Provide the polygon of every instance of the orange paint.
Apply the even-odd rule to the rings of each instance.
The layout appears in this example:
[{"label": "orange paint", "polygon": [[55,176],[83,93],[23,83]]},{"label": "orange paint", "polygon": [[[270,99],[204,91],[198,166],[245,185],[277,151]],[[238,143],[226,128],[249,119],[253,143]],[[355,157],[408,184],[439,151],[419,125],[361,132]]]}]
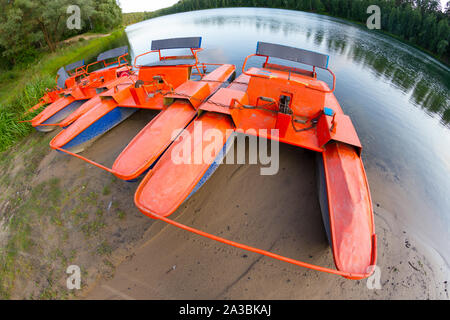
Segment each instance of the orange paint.
[{"label": "orange paint", "polygon": [[[49,105],[39,114],[30,121],[33,127],[50,126],[66,126],[73,122],[78,117],[87,111],[93,103],[88,104],[82,108],[78,108],[73,116],[67,121],[64,120],[60,123],[51,123],[43,124],[49,119],[73,102],[79,100],[87,100],[98,97],[98,89],[102,90],[111,88],[125,82],[131,82],[128,78],[130,75],[131,68],[125,59],[126,54],[118,58],[116,67],[112,65],[116,63],[115,61],[108,63],[104,61],[97,61],[87,66],[83,66],[79,68],[65,81],[66,89],[58,89],[48,92],[41,100],[39,104],[29,109],[27,113],[34,111],[47,104]],[[103,63],[104,69],[89,72],[89,68],[99,63]]]},{"label": "orange paint", "polygon": [[[269,56],[262,68],[252,68],[246,72],[245,66],[251,54],[244,62],[243,74],[228,87],[220,89],[205,102],[197,108],[204,113],[184,130],[192,135],[195,124],[201,123],[204,131],[213,128],[225,131],[231,129],[240,132],[247,132],[251,129],[258,136],[309,149],[322,154],[328,203],[328,210],[332,247],[336,270],[310,264],[225,239],[179,223],[168,218],[183,202],[196,187],[211,164],[205,162],[198,164],[175,164],[170,155],[184,144],[193,145],[191,152],[194,154],[196,149],[201,153],[206,147],[191,141],[179,140],[173,143],[149,172],[139,186],[135,195],[135,202],[140,211],[151,218],[158,219],[182,229],[241,249],[257,253],[299,266],[342,276],[351,279],[362,279],[372,275],[376,261],[376,239],[371,198],[364,167],[360,156],[361,144],[349,117],[344,114],[333,94],[335,83],[334,74],[329,70],[333,77],[333,88],[329,89],[326,83],[317,79],[315,71],[307,71],[268,63]],[[219,149],[225,145],[226,139],[215,141]],[[332,109],[333,116],[325,115],[324,108]],[[279,135],[271,136],[271,129],[279,129]]]}]

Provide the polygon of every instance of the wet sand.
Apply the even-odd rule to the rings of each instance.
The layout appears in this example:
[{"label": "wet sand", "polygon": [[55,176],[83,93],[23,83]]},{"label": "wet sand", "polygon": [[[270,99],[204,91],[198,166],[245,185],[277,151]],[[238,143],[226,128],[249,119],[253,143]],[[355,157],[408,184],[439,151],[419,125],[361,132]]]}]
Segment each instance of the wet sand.
[{"label": "wet sand", "polygon": [[[144,234],[142,244],[130,251],[116,269],[112,279],[99,281],[96,285],[83,292],[83,297],[90,299],[448,299],[447,282],[449,274],[447,265],[435,251],[421,242],[414,232],[401,224],[383,205],[383,199],[372,192],[375,209],[375,220],[378,239],[378,265],[380,269],[380,289],[368,289],[367,280],[355,281],[298,267],[255,254],[249,253],[181,230],[155,220]],[[334,268],[332,254],[326,239],[317,198],[314,153],[286,145],[280,147],[280,172],[275,176],[260,176],[258,165],[222,165],[205,185],[179,209],[173,216],[177,221],[223,237],[314,264]],[[368,174],[372,189],[383,189],[382,181],[370,181],[370,174],[377,174],[376,170]]]},{"label": "wet sand", "polygon": [[[60,295],[67,292],[65,285],[67,263],[79,265],[83,269],[82,290],[69,297],[77,299],[449,299],[448,292],[449,268],[439,254],[421,240],[420,233],[401,218],[408,209],[408,201],[378,167],[369,165],[367,169],[375,211],[375,221],[378,240],[378,261],[381,289],[369,290],[366,280],[355,281],[298,267],[212,241],[151,219],[141,214],[134,205],[133,196],[139,183],[129,183],[114,178],[110,174],[77,159],[50,150],[41,162],[32,180],[24,182],[31,188],[52,178],[59,178],[62,182],[62,191],[70,199],[62,209],[63,225],[58,227],[45,218],[33,222],[33,238],[37,246],[23,257],[25,264],[33,266],[29,273],[17,278],[12,298],[20,299],[31,296],[40,296],[51,278]],[[316,192],[315,153],[286,145],[280,145],[280,170],[276,176],[260,176],[260,165],[222,165],[204,186],[172,215],[175,220],[220,236],[297,259],[330,268],[334,267],[331,251],[327,243]],[[82,154],[109,167],[123,148],[153,116],[153,112],[139,112],[95,142]],[[99,219],[104,226],[93,235],[86,236],[81,227]],[[69,212],[78,208],[87,214],[85,222],[77,224]],[[83,202],[85,198],[71,194],[76,190],[87,195],[97,194],[97,201],[91,204]],[[53,259],[53,253],[56,249],[68,258],[76,253],[69,261]],[[26,155],[17,154],[14,164],[19,164]],[[110,252],[99,252],[104,243],[108,244]],[[101,193],[106,185],[110,188],[110,193]],[[98,218],[98,210],[102,211],[102,216]],[[117,219],[120,212],[125,217]],[[0,203],[0,209],[8,205]]]}]

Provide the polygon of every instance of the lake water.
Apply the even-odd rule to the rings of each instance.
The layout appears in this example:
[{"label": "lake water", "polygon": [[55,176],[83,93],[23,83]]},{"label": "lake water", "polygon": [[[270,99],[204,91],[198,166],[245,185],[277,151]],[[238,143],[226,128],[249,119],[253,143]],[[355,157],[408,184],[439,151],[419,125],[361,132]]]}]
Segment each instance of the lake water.
[{"label": "lake water", "polygon": [[[378,207],[382,208],[408,229],[414,230],[415,234],[438,251],[448,264],[450,260],[450,115],[450,69],[415,49],[386,36],[341,20],[315,14],[285,10],[244,8],[233,8],[197,11],[167,16],[145,21],[126,28],[133,56],[149,51],[152,40],[175,37],[202,36],[204,52],[199,56],[202,62],[227,63],[235,64],[239,75],[245,57],[255,52],[257,41],[273,42],[328,54],[330,58],[329,68],[336,73],[337,83],[335,94],[345,113],[351,116],[363,146],[363,156],[376,213]],[[330,80],[325,73],[319,73],[319,78]],[[260,65],[256,58],[254,65]]]}]

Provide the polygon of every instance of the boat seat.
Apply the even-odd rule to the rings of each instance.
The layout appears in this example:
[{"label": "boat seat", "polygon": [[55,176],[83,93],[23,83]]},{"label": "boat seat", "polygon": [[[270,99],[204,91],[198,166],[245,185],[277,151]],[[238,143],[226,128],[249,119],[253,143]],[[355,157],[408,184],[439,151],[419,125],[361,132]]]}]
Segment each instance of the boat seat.
[{"label": "boat seat", "polygon": [[57,85],[59,88],[66,89],[66,85],[65,83],[67,79],[69,79],[70,76],[69,75],[66,71],[64,67],[62,67],[58,70],[57,74],[58,76],[57,81]]},{"label": "boat seat", "polygon": [[168,66],[187,65],[193,65],[197,62],[196,61],[195,59],[170,59],[168,60],[163,60],[149,63],[144,65],[145,66]]},{"label": "boat seat", "polygon": [[125,46],[121,47],[109,50],[102,53],[98,55],[97,60],[98,61],[102,61],[120,57],[126,55],[128,52],[128,46]]},{"label": "boat seat", "polygon": [[75,70],[84,66],[85,63],[84,60],[80,60],[80,61],[75,62],[71,64],[65,66],[65,70],[68,72],[69,71]]},{"label": "boat seat", "polygon": [[94,72],[102,71],[113,68],[113,67],[117,67],[120,65],[117,63],[110,65],[106,67],[101,68],[97,70],[93,71]]}]

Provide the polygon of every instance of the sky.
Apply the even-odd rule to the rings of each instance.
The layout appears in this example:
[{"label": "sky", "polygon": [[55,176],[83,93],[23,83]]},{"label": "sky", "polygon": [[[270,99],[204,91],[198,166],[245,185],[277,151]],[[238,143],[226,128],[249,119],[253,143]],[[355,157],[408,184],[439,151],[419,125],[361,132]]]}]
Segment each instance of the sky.
[{"label": "sky", "polygon": [[[179,1],[177,0],[119,0],[122,9],[125,13],[129,12],[133,12],[152,11],[166,7],[169,7]],[[441,2],[442,8],[445,8],[446,2],[449,0],[440,0]]]}]

